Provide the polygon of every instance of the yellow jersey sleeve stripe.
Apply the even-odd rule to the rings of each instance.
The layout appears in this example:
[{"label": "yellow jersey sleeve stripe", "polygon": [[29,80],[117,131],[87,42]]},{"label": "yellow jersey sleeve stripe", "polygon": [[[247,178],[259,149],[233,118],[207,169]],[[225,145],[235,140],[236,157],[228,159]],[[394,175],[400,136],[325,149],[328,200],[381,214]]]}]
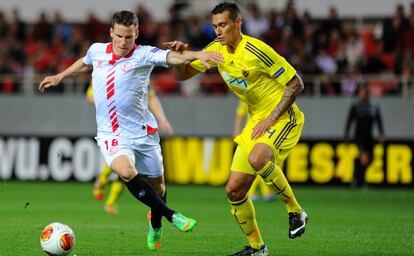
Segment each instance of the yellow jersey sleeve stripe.
[{"label": "yellow jersey sleeve stripe", "polygon": [[252,53],[257,56],[260,60],[266,64],[266,66],[271,67],[274,63],[274,61],[264,52],[249,42],[247,42],[245,48]]}]

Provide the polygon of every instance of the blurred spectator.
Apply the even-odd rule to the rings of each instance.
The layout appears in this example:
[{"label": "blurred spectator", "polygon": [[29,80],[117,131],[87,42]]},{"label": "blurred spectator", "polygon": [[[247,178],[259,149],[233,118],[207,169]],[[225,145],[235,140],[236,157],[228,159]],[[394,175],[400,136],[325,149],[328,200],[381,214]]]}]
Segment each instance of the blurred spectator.
[{"label": "blurred spectator", "polygon": [[50,23],[48,22],[46,13],[47,12],[43,11],[39,14],[37,22],[35,23],[33,28],[31,37],[35,40],[38,41],[42,41],[47,43],[50,42],[52,34],[52,28]]},{"label": "blurred spectator", "polygon": [[346,74],[341,80],[341,85],[340,83],[341,91],[341,95],[344,96],[351,97],[355,95],[358,87],[363,83],[363,79],[357,67],[358,66],[350,66],[349,69]]},{"label": "blurred spectator", "polygon": [[4,13],[1,9],[0,12],[0,39],[2,39],[6,37],[9,28],[9,24],[8,24]]},{"label": "blurred spectator", "polygon": [[12,20],[10,24],[10,32],[12,37],[22,43],[26,38],[26,23],[21,20],[19,10],[15,8],[12,11]]},{"label": "blurred spectator", "polygon": [[246,16],[244,20],[245,24],[244,24],[246,32],[248,35],[259,38],[263,38],[263,37],[269,28],[269,24],[268,21],[265,16],[262,15],[260,10],[258,6],[254,3],[252,3],[247,6],[248,12],[249,10],[249,15]]},{"label": "blurred spectator", "polygon": [[315,62],[317,67],[322,73],[327,74],[333,74],[336,72],[337,68],[337,66],[335,60],[329,55],[325,49],[321,49],[320,48],[319,53],[316,57]]}]

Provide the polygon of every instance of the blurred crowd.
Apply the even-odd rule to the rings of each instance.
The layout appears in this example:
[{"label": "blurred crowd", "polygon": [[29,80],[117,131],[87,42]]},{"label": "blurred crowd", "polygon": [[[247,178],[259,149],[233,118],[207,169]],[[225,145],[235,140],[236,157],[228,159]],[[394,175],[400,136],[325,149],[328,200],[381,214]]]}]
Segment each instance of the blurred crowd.
[{"label": "blurred crowd", "polygon": [[[254,3],[245,6],[243,25],[244,33],[262,39],[288,60],[304,77],[306,88],[304,94],[317,95],[353,96],[361,83],[367,83],[374,96],[401,94],[403,83],[412,83],[414,70],[413,52],[414,48],[414,1],[408,11],[401,5],[396,6],[392,17],[379,17],[369,20],[341,18],[340,11],[333,6],[328,8],[326,17],[315,19],[308,11],[299,14],[292,1],[282,10],[262,10]],[[0,92],[4,94],[20,93],[36,85],[38,75],[54,73],[61,71],[85,53],[89,45],[94,41],[110,42],[108,21],[100,20],[92,11],[84,23],[66,23],[61,13],[40,13],[37,21],[33,23],[24,22],[20,17],[18,8],[7,14],[0,9]],[[215,38],[209,12],[203,16],[187,14],[185,5],[173,5],[169,10],[169,17],[164,21],[155,21],[150,12],[142,6],[137,6],[136,11],[140,21],[140,32],[137,44],[148,44],[164,48],[162,43],[172,40],[179,40],[189,43],[192,49],[201,49]],[[153,87],[162,94],[194,95],[201,94],[227,94],[227,89],[216,71],[210,71],[200,77],[181,83],[175,80],[173,71],[165,69],[156,69],[152,78]],[[61,86],[56,92],[62,91]]]}]

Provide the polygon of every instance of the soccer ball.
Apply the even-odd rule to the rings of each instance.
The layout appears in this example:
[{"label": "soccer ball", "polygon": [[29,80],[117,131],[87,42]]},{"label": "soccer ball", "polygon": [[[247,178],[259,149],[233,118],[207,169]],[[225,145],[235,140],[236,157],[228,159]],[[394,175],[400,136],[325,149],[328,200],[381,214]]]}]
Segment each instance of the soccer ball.
[{"label": "soccer ball", "polygon": [[75,243],[75,237],[74,233],[71,228],[67,225],[58,222],[54,222],[46,226],[42,231],[40,237],[40,243],[43,250],[47,255],[54,256],[60,256],[69,254],[73,248]]}]

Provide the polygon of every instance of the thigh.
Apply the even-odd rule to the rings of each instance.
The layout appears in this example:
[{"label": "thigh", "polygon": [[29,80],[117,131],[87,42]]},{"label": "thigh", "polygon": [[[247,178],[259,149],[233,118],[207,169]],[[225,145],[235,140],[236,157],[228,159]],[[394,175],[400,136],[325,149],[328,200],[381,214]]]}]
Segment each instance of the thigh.
[{"label": "thigh", "polygon": [[96,140],[105,161],[108,166],[112,167],[112,162],[117,158],[121,156],[126,156],[130,158],[132,162],[135,162],[135,158],[134,151],[130,142],[127,138],[123,138],[115,136],[103,136],[101,137],[97,137]]},{"label": "thigh", "polygon": [[135,162],[135,166],[139,174],[146,176],[150,178],[157,178],[163,176],[164,172],[163,162],[163,158],[160,145],[157,142],[158,134],[156,137],[152,136],[145,136],[144,138],[140,138],[134,141]]},{"label": "thigh", "polygon": [[233,172],[236,172],[243,173],[251,175],[256,176],[256,172],[250,164],[248,160],[248,154],[242,146],[238,145],[234,154],[230,170]]}]

